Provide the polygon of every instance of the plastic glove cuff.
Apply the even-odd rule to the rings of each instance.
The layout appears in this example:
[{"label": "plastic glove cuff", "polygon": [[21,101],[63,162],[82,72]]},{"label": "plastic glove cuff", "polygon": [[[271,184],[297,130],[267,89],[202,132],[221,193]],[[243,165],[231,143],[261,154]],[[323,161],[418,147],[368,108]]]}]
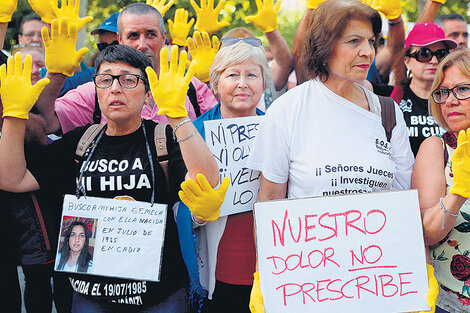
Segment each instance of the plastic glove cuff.
[{"label": "plastic glove cuff", "polygon": [[470,191],[469,191],[465,189],[469,189],[468,187],[466,188],[462,188],[457,184],[454,181],[453,187],[452,185],[449,191],[449,192],[453,194],[459,195],[465,198],[470,198]]},{"label": "plastic glove cuff", "polygon": [[2,116],[3,118],[8,117],[12,117],[20,119],[24,119],[25,120],[29,119],[29,112],[23,113],[19,113],[4,111]]},{"label": "plastic glove cuff", "polygon": [[264,34],[265,33],[269,33],[274,31],[278,29],[278,28],[277,24],[275,27],[269,27],[262,30]]},{"label": "plastic glove cuff", "polygon": [[186,39],[182,40],[184,39],[173,38],[172,40],[172,44],[173,44],[177,45],[181,47],[185,47],[187,45],[186,43]]}]

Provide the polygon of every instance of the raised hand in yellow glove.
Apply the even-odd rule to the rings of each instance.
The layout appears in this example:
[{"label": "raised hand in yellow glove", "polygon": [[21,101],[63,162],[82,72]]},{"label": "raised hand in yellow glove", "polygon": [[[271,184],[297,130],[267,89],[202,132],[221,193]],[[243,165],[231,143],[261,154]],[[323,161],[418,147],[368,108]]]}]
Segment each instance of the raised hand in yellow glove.
[{"label": "raised hand in yellow glove", "polygon": [[251,313],[263,313],[265,312],[263,302],[263,298],[261,292],[259,278],[259,272],[255,272],[253,276],[254,276],[253,286],[251,291],[250,298],[249,306]]},{"label": "raised hand in yellow glove", "polygon": [[201,219],[207,221],[214,221],[220,216],[220,208],[223,202],[230,183],[230,178],[225,177],[218,189],[214,189],[212,188],[203,174],[197,174],[197,183],[192,179],[188,179],[181,184],[182,191],[181,189],[179,192],[180,199],[187,205],[191,212]]},{"label": "raised hand in yellow glove", "polygon": [[268,33],[278,29],[277,19],[279,8],[280,10],[281,2],[282,1],[278,0],[275,6],[273,0],[260,0],[256,0],[256,4],[258,9],[258,13],[253,16],[249,16],[245,18],[245,22],[251,22],[259,28],[265,33]]},{"label": "raised hand in yellow glove", "polygon": [[187,62],[187,51],[181,51],[178,63],[178,46],[172,45],[170,52],[170,65],[168,65],[168,56],[167,47],[160,50],[160,74],[158,78],[155,72],[150,66],[145,69],[149,79],[150,86],[155,102],[159,109],[158,114],[167,116],[173,118],[183,117],[187,116],[187,111],[185,107],[185,100],[190,81],[194,75],[195,69],[195,61],[191,62],[187,72],[185,73]]},{"label": "raised hand in yellow glove", "polygon": [[229,25],[229,22],[219,22],[218,17],[221,11],[225,4],[225,0],[221,0],[215,9],[213,8],[214,4],[214,0],[201,0],[201,7],[198,6],[194,0],[189,0],[192,6],[196,12],[197,18],[195,29],[201,32],[205,31],[210,35]]},{"label": "raised hand in yellow glove", "polygon": [[56,17],[53,7],[54,7],[55,3],[51,2],[51,0],[28,0],[29,3],[33,10],[41,17],[42,21],[43,21],[48,24],[51,24],[53,19],[57,18]]},{"label": "raised hand in yellow glove", "polygon": [[385,16],[388,20],[392,20],[397,18],[400,17],[401,13],[401,0],[362,0],[362,2],[368,5],[374,9],[384,14]]},{"label": "raised hand in yellow glove", "polygon": [[41,29],[41,31],[45,49],[45,61],[48,72],[53,73],[60,73],[68,76],[72,76],[75,70],[79,67],[80,63],[88,51],[88,48],[82,48],[76,52],[77,30],[76,24],[70,23],[68,19],[65,17],[60,20],[54,19],[51,25],[51,40],[49,37],[49,32],[46,26]]},{"label": "raised hand in yellow glove", "polygon": [[50,0],[52,4],[57,4],[53,6],[53,9],[57,19],[61,20],[64,17],[68,18],[70,24],[75,24],[79,32],[85,25],[87,23],[94,19],[90,15],[83,18],[79,17],[80,0],[62,0],[60,9],[58,7],[58,0]]},{"label": "raised hand in yellow glove", "polygon": [[201,38],[201,33],[195,31],[192,38],[188,38],[187,41],[188,48],[193,60],[196,60],[196,71],[195,75],[200,81],[205,82],[209,81],[209,72],[210,68],[219,49],[220,44],[219,40],[216,36],[212,36],[212,46],[211,41],[207,32],[203,32]]},{"label": "raised hand in yellow glove", "polygon": [[457,147],[452,156],[452,171],[454,176],[453,179],[453,184],[450,189],[450,193],[459,195],[466,198],[470,198],[470,142],[469,144],[470,136],[470,129],[467,129],[467,131],[461,130],[458,136],[458,142]]},{"label": "raised hand in yellow glove", "polygon": [[307,9],[316,9],[321,3],[325,1],[326,0],[308,0],[307,3]]},{"label": "raised hand in yellow glove", "polygon": [[11,18],[13,14],[16,9],[18,0],[2,0],[2,2],[0,6],[0,23],[7,23],[11,21]]},{"label": "raised hand in yellow glove", "polygon": [[188,12],[184,8],[180,8],[175,11],[174,24],[172,20],[168,19],[168,23],[170,34],[172,39],[172,43],[181,46],[186,46],[186,40],[188,36],[190,29],[195,21],[193,17],[188,23]]},{"label": "raised hand in yellow glove", "polygon": [[[429,264],[427,264],[428,281],[429,285],[429,289],[427,294],[427,298],[428,306],[432,309],[431,313],[434,313],[435,311],[437,298],[439,293],[439,288],[437,280],[434,274],[434,267]],[[419,312],[422,313],[426,313],[424,312]]]},{"label": "raised hand in yellow glove", "polygon": [[152,6],[159,11],[162,16],[162,18],[165,14],[171,7],[174,3],[174,2],[175,1],[171,0],[165,5],[166,0],[147,0],[146,3],[147,4]]},{"label": "raised hand in yellow glove", "polygon": [[26,55],[23,69],[22,56],[20,51],[13,56],[9,57],[6,66],[4,63],[0,68],[0,95],[3,107],[3,117],[13,117],[21,119],[28,119],[28,114],[45,86],[49,83],[49,79],[45,78],[38,81],[35,85],[31,85],[32,58],[31,55]]}]

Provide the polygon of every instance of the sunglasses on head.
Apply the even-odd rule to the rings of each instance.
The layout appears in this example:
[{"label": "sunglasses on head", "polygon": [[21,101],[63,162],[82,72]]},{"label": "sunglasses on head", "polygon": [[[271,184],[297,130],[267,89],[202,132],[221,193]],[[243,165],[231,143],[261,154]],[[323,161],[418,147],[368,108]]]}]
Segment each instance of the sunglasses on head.
[{"label": "sunglasses on head", "polygon": [[434,51],[428,48],[419,48],[419,49],[412,53],[408,53],[407,56],[415,58],[417,61],[422,62],[429,62],[435,55],[439,63],[443,58],[445,58],[450,52],[450,50],[446,48],[447,49],[441,49]]},{"label": "sunglasses on head", "polygon": [[105,42],[99,43],[98,42],[97,47],[100,52],[104,50],[106,47],[114,45],[118,45],[120,43],[116,40],[110,43],[109,44]]},{"label": "sunglasses on head", "polygon": [[222,45],[229,46],[233,45],[239,42],[239,41],[243,41],[246,43],[257,47],[262,45],[262,41],[260,39],[252,37],[244,38],[228,37],[224,37],[226,38],[222,38],[221,41]]}]

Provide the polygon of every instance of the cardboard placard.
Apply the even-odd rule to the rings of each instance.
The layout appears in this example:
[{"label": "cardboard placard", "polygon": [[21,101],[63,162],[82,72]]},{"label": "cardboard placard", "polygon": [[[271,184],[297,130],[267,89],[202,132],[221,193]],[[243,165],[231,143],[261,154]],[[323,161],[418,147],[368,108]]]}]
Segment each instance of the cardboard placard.
[{"label": "cardboard placard", "polygon": [[[60,243],[58,248],[55,267],[57,271],[80,272],[97,275],[140,280],[159,281],[160,277],[160,271],[166,221],[167,205],[159,204],[150,205],[150,203],[138,201],[109,199],[85,196],[78,199],[73,195],[66,195],[64,199],[62,217]],[[72,239],[65,239],[70,227],[74,221],[79,221],[86,225],[89,239],[89,247],[88,251],[93,257],[86,270],[81,270],[77,267],[59,266],[61,254],[67,254],[61,251],[63,246],[69,244],[70,251],[74,245],[79,247],[79,243],[74,243]]]},{"label": "cardboard placard", "polygon": [[228,215],[252,210],[253,203],[256,201],[258,193],[260,180],[260,172],[245,167],[250,152],[250,148],[255,138],[258,131],[262,116],[251,116],[247,117],[204,121],[206,143],[214,156],[218,164],[220,175],[220,182],[225,177],[229,177],[231,181],[222,206],[220,216],[224,216]]},{"label": "cardboard placard", "polygon": [[260,202],[255,203],[254,208],[261,289],[267,313],[282,312],[359,312],[363,313],[410,312],[428,310],[426,298],[428,287],[425,252],[417,190],[372,193],[368,194]]}]

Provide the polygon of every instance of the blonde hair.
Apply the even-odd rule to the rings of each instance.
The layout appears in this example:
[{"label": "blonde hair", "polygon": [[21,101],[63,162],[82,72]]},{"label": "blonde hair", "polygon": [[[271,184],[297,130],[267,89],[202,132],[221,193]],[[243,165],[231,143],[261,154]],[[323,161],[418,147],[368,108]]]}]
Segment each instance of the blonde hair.
[{"label": "blonde hair", "polygon": [[428,102],[428,108],[429,112],[434,118],[439,125],[447,130],[452,131],[442,115],[441,105],[435,102],[432,96],[432,92],[439,88],[441,84],[445,77],[446,70],[452,66],[456,66],[464,75],[470,78],[470,50],[466,49],[458,49],[447,56],[442,60],[437,69],[434,81],[433,82]]},{"label": "blonde hair", "polygon": [[254,46],[244,42],[243,40],[228,46],[222,45],[215,57],[214,61],[210,69],[209,75],[210,77],[210,84],[214,94],[218,94],[217,90],[221,73],[226,69],[231,66],[245,62],[250,60],[261,67],[264,88],[266,89],[272,81],[271,75],[271,71],[269,67],[265,52],[263,46]]}]

